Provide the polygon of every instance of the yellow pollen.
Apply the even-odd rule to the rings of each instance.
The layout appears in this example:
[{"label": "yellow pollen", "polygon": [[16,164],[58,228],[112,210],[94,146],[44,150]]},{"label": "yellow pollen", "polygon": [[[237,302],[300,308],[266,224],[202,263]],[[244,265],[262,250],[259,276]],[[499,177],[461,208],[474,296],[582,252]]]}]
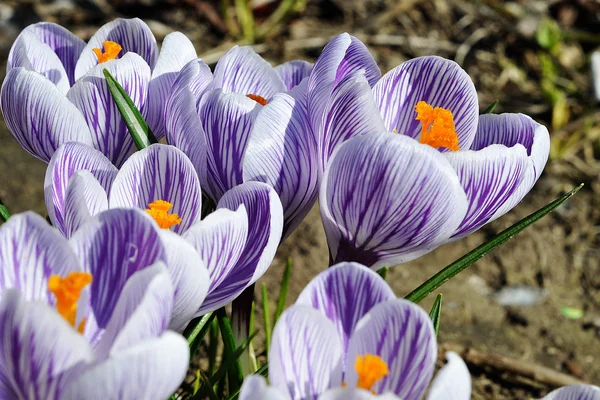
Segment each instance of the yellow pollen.
[{"label": "yellow pollen", "polygon": [[175,225],[178,225],[183,220],[176,214],[169,214],[168,211],[172,208],[172,204],[166,201],[162,200],[156,200],[148,205],[149,208],[145,210],[158,224],[160,228],[164,229],[168,229]]},{"label": "yellow pollen", "polygon": [[[57,301],[56,306],[58,312],[71,326],[75,327],[77,308],[77,303],[81,295],[81,291],[92,282],[92,275],[84,272],[71,272],[65,279],[57,275],[50,276],[48,282],[48,288],[55,296]],[[81,334],[85,325],[85,319],[83,319],[77,328]]]},{"label": "yellow pollen", "polygon": [[422,123],[420,142],[431,146],[435,148],[443,147],[453,151],[459,151],[458,140],[458,136],[456,132],[452,111],[439,107],[434,108],[424,101],[419,101],[415,108],[417,115],[416,119]]},{"label": "yellow pollen", "polygon": [[93,52],[96,54],[99,63],[103,63],[110,60],[115,59],[121,51],[122,47],[118,43],[111,41],[103,41],[104,52],[99,48],[92,48]]},{"label": "yellow pollen", "polygon": [[374,395],[376,393],[371,389],[374,384],[389,374],[389,371],[386,362],[378,356],[370,354],[366,354],[363,356],[357,356],[355,364],[355,368],[358,375],[358,380],[357,387],[367,390],[371,390]]},{"label": "yellow pollen", "polygon": [[264,106],[269,102],[263,97],[258,95],[252,94],[247,94],[246,96],[251,99],[255,101],[263,106]]}]

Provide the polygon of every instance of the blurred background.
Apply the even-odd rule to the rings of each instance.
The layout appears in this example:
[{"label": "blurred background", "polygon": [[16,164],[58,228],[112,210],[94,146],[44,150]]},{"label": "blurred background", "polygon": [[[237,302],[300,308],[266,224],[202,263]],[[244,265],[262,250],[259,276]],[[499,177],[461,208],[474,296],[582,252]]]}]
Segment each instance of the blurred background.
[{"label": "blurred background", "polygon": [[[457,61],[469,74],[476,85],[482,110],[498,99],[497,112],[522,112],[547,126],[551,134],[551,158],[537,186],[514,211],[465,239],[442,247],[420,259],[391,269],[387,279],[399,296],[403,296],[446,265],[520,219],[582,182],[586,187],[561,208],[486,257],[441,288],[444,298],[440,331],[440,366],[446,349],[458,350],[467,361],[473,377],[473,399],[529,398],[542,396],[554,387],[579,380],[600,384],[600,181],[600,105],[595,98],[590,63],[591,53],[600,46],[600,2],[592,0],[549,1],[439,0],[77,0],[1,0],[0,7],[0,74],[3,80],[8,52],[14,39],[26,25],[40,21],[59,22],[87,41],[102,24],[116,17],[140,17],[148,23],[159,41],[176,29],[194,41],[198,55],[211,65],[234,44],[248,44],[273,64],[297,58],[314,61],[331,36],[346,31],[365,41],[384,73],[406,60],[421,55],[438,55]],[[25,153],[0,121],[0,197],[13,213],[31,209],[46,216],[43,200],[43,181],[46,165]],[[273,300],[277,293],[286,258],[293,257],[290,304],[311,278],[327,267],[328,252],[317,206],[294,234],[281,247],[274,265],[260,282],[266,284]],[[433,301],[433,295],[422,304],[428,311]]]}]

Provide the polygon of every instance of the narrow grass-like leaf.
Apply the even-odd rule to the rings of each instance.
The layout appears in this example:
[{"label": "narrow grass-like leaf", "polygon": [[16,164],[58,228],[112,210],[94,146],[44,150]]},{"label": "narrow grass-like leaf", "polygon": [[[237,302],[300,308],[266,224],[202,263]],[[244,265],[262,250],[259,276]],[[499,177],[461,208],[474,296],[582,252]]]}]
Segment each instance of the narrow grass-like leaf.
[{"label": "narrow grass-like leaf", "polygon": [[376,271],[384,280],[386,280],[389,269],[388,265],[383,267]]},{"label": "narrow grass-like leaf", "polygon": [[120,113],[129,131],[138,150],[142,150],[152,144],[158,142],[152,133],[143,117],[132,100],[122,87],[110,73],[106,68],[103,72],[107,81],[108,87]]},{"label": "narrow grass-like leaf", "polygon": [[260,39],[264,38],[270,33],[274,31],[292,12],[294,8],[298,6],[299,0],[282,0],[278,7],[268,18],[257,30],[257,34],[256,36]]},{"label": "narrow grass-like leaf", "polygon": [[197,394],[202,393],[205,395],[201,398],[205,398],[207,397],[211,400],[219,400],[219,396],[215,393],[213,386],[213,384],[211,384],[211,378],[208,377],[203,371],[199,370],[199,372],[202,378],[203,383],[201,387],[195,394],[193,398],[194,399],[196,399]]},{"label": "narrow grass-like leaf", "polygon": [[491,240],[481,245],[446,267],[425,282],[405,297],[408,300],[418,303],[447,281],[465,269],[488,253],[508,240],[555,209],[581,189],[584,185],[582,184],[569,192],[521,220],[497,235]]},{"label": "narrow grass-like leaf", "polygon": [[288,257],[284,271],[280,287],[280,290],[272,326],[274,326],[284,310],[286,303],[290,277],[291,277],[292,263],[292,258]]},{"label": "narrow grass-like leaf", "polygon": [[6,206],[0,198],[0,218],[2,221],[3,222],[7,222],[8,220],[11,216],[11,214]]},{"label": "narrow grass-like leaf", "polygon": [[200,345],[209,329],[212,321],[215,316],[212,312],[200,317],[193,319],[185,330],[183,335],[187,338],[190,349],[190,354],[191,360],[198,350]]},{"label": "narrow grass-like leaf", "polygon": [[[268,373],[268,364],[266,364],[262,366],[254,373],[257,375],[261,375],[266,377],[266,376]],[[237,398],[238,397],[241,390],[241,387],[240,390],[239,390],[232,394],[226,399],[228,400],[233,400]]]},{"label": "narrow grass-like leaf", "polygon": [[499,102],[500,101],[496,99],[493,103],[484,110],[482,114],[489,114],[493,113],[495,109]]},{"label": "narrow grass-like leaf", "polygon": [[[240,387],[243,380],[243,376],[241,363],[239,359],[241,355],[247,347],[250,340],[246,339],[240,348],[241,350],[237,355],[235,337],[231,325],[231,323],[223,307],[215,312],[219,322],[219,326],[224,347],[224,354],[226,359],[230,361],[228,368],[228,376],[229,392],[232,393]],[[235,355],[234,359],[231,358]],[[220,366],[223,367],[224,363]]]},{"label": "narrow grass-like leaf", "polygon": [[261,287],[263,308],[264,333],[265,335],[265,347],[267,354],[270,347],[271,336],[272,332],[272,328],[270,318],[269,300],[266,285],[263,283]]},{"label": "narrow grass-like leaf", "polygon": [[235,0],[235,4],[236,12],[240,25],[241,25],[244,38],[248,44],[254,43],[255,33],[255,21],[253,13],[248,0]]},{"label": "narrow grass-like leaf", "polygon": [[439,328],[441,315],[442,303],[442,293],[438,294],[429,314],[433,324],[436,336],[438,335]]},{"label": "narrow grass-like leaf", "polygon": [[216,358],[218,349],[219,339],[218,341],[219,335],[219,326],[217,320],[213,319],[210,325],[209,332],[209,337],[208,360],[209,365],[208,368],[208,373],[210,377],[214,372],[216,364]]}]

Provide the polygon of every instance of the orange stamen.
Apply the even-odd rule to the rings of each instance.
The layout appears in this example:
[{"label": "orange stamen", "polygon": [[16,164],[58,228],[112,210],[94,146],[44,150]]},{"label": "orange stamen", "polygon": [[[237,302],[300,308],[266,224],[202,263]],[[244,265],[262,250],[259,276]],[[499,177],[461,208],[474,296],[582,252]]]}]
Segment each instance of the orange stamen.
[{"label": "orange stamen", "polygon": [[366,390],[371,390],[374,395],[375,391],[371,388],[378,381],[389,374],[387,364],[383,359],[378,356],[369,354],[365,354],[364,356],[357,356],[355,364],[355,368],[358,375],[358,380],[357,387]]},{"label": "orange stamen", "polygon": [[111,41],[103,41],[104,52],[99,48],[92,48],[93,52],[96,54],[99,63],[103,63],[110,60],[115,59],[121,51],[122,47],[118,43]]},{"label": "orange stamen", "polygon": [[[71,326],[75,327],[77,311],[77,304],[83,289],[92,282],[92,275],[84,272],[71,272],[65,279],[57,275],[50,276],[48,282],[48,288],[55,296],[57,301],[56,306],[58,312]],[[78,331],[82,333],[85,326],[85,319],[83,319],[78,326]]]},{"label": "orange stamen", "polygon": [[156,200],[148,205],[149,208],[145,210],[158,224],[160,228],[164,229],[168,229],[175,225],[181,223],[182,219],[176,214],[169,214],[168,211],[172,208],[172,204],[166,201],[162,200]]},{"label": "orange stamen", "polygon": [[255,101],[263,106],[264,106],[269,102],[263,97],[258,95],[252,94],[247,94],[246,96],[251,99]]},{"label": "orange stamen", "polygon": [[417,114],[416,119],[422,123],[420,142],[431,146],[435,148],[446,148],[452,151],[457,151],[460,149],[458,145],[458,136],[455,129],[453,115],[450,110],[439,107],[434,108],[424,101],[419,101],[415,107]]}]

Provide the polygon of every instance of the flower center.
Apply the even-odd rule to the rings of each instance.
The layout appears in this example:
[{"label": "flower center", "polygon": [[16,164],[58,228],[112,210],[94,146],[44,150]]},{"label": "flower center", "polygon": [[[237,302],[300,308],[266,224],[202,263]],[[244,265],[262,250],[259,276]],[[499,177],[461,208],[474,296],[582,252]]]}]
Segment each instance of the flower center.
[{"label": "flower center", "polygon": [[455,129],[453,115],[450,110],[439,107],[434,108],[424,101],[419,101],[415,108],[417,115],[416,119],[422,123],[420,142],[436,148],[444,147],[452,151],[459,151],[458,140],[458,136]]},{"label": "flower center", "polygon": [[363,356],[357,356],[355,364],[355,368],[358,375],[358,380],[357,387],[366,390],[371,390],[374,395],[376,393],[370,388],[378,381],[389,374],[387,363],[378,356],[370,354],[366,354]]},{"label": "flower center", "polygon": [[264,106],[269,102],[263,97],[258,95],[252,94],[247,94],[246,96],[251,99],[255,101],[263,106]]},{"label": "flower center", "polygon": [[168,229],[175,225],[178,225],[183,220],[176,214],[169,214],[168,211],[172,208],[172,204],[166,201],[162,200],[156,200],[148,205],[149,208],[145,210],[158,224],[160,228],[164,229]]},{"label": "flower center", "polygon": [[[48,288],[55,296],[57,301],[56,306],[58,312],[71,326],[75,327],[77,311],[77,304],[83,289],[92,282],[92,274],[84,272],[71,272],[65,279],[57,275],[50,276],[48,282]],[[82,334],[85,324],[85,318],[79,323],[78,331]]]},{"label": "flower center", "polygon": [[121,51],[122,47],[118,43],[111,41],[103,41],[104,52],[99,48],[92,48],[93,52],[96,54],[99,63],[103,63],[110,60],[115,59]]}]

